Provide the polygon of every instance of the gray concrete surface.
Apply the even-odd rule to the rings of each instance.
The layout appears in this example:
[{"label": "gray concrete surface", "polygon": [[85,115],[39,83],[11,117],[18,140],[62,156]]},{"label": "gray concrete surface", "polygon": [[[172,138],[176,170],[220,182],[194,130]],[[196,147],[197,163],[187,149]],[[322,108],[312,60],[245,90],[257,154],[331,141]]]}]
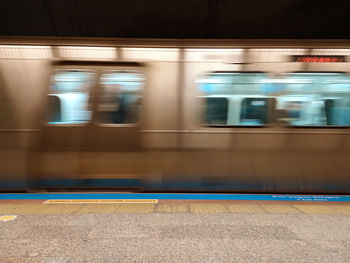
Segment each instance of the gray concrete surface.
[{"label": "gray concrete surface", "polygon": [[201,214],[179,213],[129,214],[118,214],[19,215],[14,221],[0,223],[0,262],[184,262],[320,262],[350,262],[350,215],[263,214]]}]

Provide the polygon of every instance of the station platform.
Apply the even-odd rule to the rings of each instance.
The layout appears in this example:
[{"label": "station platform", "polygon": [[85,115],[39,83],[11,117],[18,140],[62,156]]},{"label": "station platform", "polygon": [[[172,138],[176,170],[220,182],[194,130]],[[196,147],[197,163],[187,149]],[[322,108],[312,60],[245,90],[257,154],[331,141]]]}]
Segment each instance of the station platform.
[{"label": "station platform", "polygon": [[35,194],[0,194],[0,262],[350,262],[350,196],[294,195],[255,195],[233,194],[154,194],[120,193],[39,193]]}]

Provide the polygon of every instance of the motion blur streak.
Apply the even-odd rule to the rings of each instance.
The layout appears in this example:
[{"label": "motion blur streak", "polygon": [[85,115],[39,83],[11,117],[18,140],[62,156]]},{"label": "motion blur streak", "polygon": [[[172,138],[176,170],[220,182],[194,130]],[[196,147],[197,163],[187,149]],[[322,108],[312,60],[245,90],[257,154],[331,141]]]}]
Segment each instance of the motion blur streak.
[{"label": "motion blur streak", "polygon": [[61,43],[57,40],[46,40],[45,44],[30,38],[25,45],[7,40],[6,45],[0,45],[0,190],[7,191],[42,189],[125,189],[138,191],[269,192],[310,193],[350,193],[350,183],[348,158],[350,151],[350,91],[349,62],[350,50],[328,41],[327,46],[322,42],[275,42],[268,44],[257,41],[245,44],[241,41],[223,42],[177,41],[165,40],[149,42],[140,40],[127,40],[96,44],[84,40]]}]

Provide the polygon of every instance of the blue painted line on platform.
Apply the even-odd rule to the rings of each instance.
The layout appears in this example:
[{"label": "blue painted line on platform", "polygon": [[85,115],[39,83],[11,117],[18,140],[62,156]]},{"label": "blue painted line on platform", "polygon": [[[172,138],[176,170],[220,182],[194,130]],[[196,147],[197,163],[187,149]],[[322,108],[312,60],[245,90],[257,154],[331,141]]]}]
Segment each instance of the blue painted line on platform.
[{"label": "blue painted line on platform", "polygon": [[34,193],[29,194],[21,193],[19,194],[9,193],[0,194],[0,200],[19,199],[31,200],[62,199],[68,200],[77,199],[149,199],[172,200],[240,200],[263,201],[327,201],[350,202],[350,196],[346,195],[293,195],[271,194],[189,194],[159,193],[86,193]]}]

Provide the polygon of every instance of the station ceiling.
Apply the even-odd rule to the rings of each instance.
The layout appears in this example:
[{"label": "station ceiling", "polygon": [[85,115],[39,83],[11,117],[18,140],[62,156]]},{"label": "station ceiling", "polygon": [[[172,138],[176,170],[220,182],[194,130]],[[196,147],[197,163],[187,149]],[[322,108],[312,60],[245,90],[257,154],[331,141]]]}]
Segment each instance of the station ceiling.
[{"label": "station ceiling", "polygon": [[231,0],[0,0],[0,36],[15,36],[100,37],[155,38],[229,38],[233,39],[244,38],[326,38],[350,39],[350,1],[342,0],[243,0],[239,1]]}]

